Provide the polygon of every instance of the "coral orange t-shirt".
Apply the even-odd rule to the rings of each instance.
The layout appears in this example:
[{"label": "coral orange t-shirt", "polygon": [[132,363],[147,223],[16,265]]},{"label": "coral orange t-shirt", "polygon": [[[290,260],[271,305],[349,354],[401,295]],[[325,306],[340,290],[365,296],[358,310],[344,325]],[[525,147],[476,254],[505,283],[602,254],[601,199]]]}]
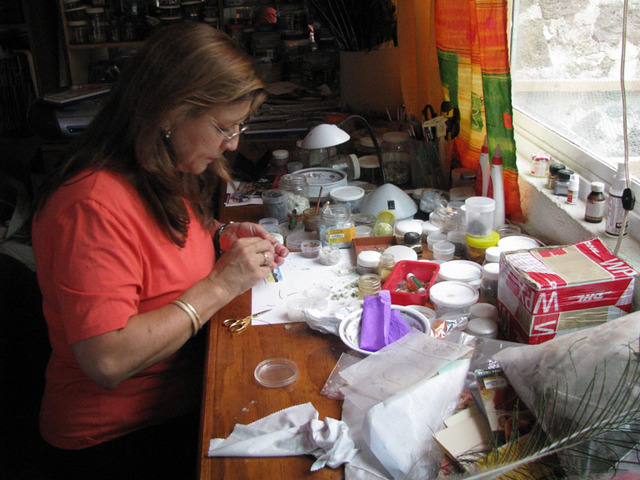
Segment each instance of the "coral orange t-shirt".
[{"label": "coral orange t-shirt", "polygon": [[211,235],[192,215],[185,247],[179,247],[162,231],[137,191],[122,175],[101,171],[81,175],[56,191],[34,218],[32,235],[38,278],[43,297],[43,310],[48,326],[52,352],[46,374],[46,386],[41,410],[40,425],[42,436],[54,446],[67,449],[85,448],[192,410],[199,401],[201,358],[195,358],[193,341],[189,342],[176,354],[126,380],[112,390],[103,389],[86,377],[75,360],[70,345],[78,341],[122,328],[132,316],[164,306],[210,272],[215,260]]}]

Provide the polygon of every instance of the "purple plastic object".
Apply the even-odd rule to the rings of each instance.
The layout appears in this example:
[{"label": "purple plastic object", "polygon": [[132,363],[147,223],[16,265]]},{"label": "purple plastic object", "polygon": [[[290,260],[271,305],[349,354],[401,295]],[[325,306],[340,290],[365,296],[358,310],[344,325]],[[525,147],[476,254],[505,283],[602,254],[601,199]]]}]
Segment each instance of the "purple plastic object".
[{"label": "purple plastic object", "polygon": [[402,317],[400,312],[396,310],[391,310],[391,305],[390,292],[387,290],[381,290],[378,296],[365,296],[364,301],[361,326],[360,343],[360,348],[364,350],[375,352],[387,345],[401,338],[409,332],[410,328]]}]

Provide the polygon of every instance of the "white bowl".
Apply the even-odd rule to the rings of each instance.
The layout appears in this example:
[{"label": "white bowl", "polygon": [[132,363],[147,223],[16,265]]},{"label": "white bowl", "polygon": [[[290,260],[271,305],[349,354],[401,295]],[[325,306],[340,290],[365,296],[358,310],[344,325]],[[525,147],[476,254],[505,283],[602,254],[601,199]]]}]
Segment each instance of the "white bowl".
[{"label": "white bowl", "polygon": [[[342,320],[339,326],[339,335],[344,344],[348,347],[356,351],[365,355],[377,353],[359,348],[360,340],[361,322],[363,310],[361,307]],[[413,329],[426,333],[430,332],[431,328],[430,322],[423,314],[416,310],[408,307],[397,305],[391,305],[391,309],[399,311],[404,321]]]}]

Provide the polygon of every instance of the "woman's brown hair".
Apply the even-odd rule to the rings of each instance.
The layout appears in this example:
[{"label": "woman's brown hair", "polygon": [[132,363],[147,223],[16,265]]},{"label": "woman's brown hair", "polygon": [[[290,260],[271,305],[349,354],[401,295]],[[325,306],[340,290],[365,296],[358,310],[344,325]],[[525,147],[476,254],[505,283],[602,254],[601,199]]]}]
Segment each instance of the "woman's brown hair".
[{"label": "woman's brown hair", "polygon": [[264,82],[257,76],[251,58],[239,49],[227,35],[203,23],[185,21],[161,29],[153,34],[128,62],[100,111],[74,147],[74,154],[42,185],[38,205],[42,206],[53,192],[81,172],[107,169],[124,174],[148,203],[152,213],[175,243],[183,246],[190,219],[183,198],[190,202],[196,215],[206,228],[214,223],[213,199],[218,177],[229,181],[228,164],[222,160],[213,163],[199,176],[178,171],[173,151],[164,134],[177,113],[194,118],[203,114],[213,106],[250,100],[252,112],[264,98]]}]

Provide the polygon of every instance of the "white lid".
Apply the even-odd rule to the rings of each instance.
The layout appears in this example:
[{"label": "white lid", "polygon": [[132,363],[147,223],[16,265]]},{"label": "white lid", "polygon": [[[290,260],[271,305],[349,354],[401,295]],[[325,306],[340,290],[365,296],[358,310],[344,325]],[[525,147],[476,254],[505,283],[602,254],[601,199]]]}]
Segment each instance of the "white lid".
[{"label": "white lid", "polygon": [[495,200],[491,198],[487,197],[479,196],[471,197],[465,199],[465,205],[467,212],[470,208],[478,212],[490,212],[495,210]]},{"label": "white lid", "polygon": [[485,260],[489,263],[498,263],[500,260],[500,255],[502,250],[500,247],[496,246],[490,246],[492,247],[488,247],[485,251]]},{"label": "white lid", "polygon": [[591,190],[593,190],[595,192],[604,192],[604,183],[600,182],[594,182],[596,181],[592,182],[591,183]]},{"label": "white lid", "polygon": [[275,150],[271,153],[274,159],[286,159],[289,157],[289,153],[287,150],[283,149],[277,149],[279,150]]},{"label": "white lid", "polygon": [[478,318],[483,318],[498,319],[498,311],[497,307],[489,303],[480,302],[482,303],[477,303],[471,306],[469,314],[469,319]]},{"label": "white lid", "polygon": [[370,250],[364,250],[359,253],[357,257],[357,264],[366,267],[376,267],[378,264],[380,259],[381,253],[376,251]]},{"label": "white lid", "polygon": [[368,237],[372,236],[372,227],[371,227],[367,225],[356,225],[355,228],[355,236],[358,237]]},{"label": "white lid", "polygon": [[483,277],[492,280],[497,280],[499,277],[500,267],[499,263],[488,263],[483,266]]},{"label": "white lid", "polygon": [[284,238],[282,234],[278,233],[271,233],[271,235],[275,240],[281,244],[284,244]]},{"label": "white lid", "polygon": [[360,138],[359,139],[359,143],[364,147],[373,148],[374,146],[372,138],[369,136],[364,136]]},{"label": "white lid", "polygon": [[432,233],[440,233],[442,229],[428,220],[422,223],[422,234],[427,236]]},{"label": "white lid", "polygon": [[540,246],[538,242],[535,238],[524,236],[509,236],[503,238],[498,241],[498,247],[500,247],[502,251],[506,251],[523,250],[527,249],[536,248]]},{"label": "white lid", "polygon": [[336,187],[329,192],[330,198],[337,202],[355,201],[364,197],[364,189],[356,186],[351,186],[347,185],[347,186]]},{"label": "white lid", "polygon": [[396,263],[400,261],[405,260],[417,261],[418,257],[417,252],[411,248],[403,245],[394,245],[385,249],[383,253],[393,255]]},{"label": "white lid", "polygon": [[358,163],[361,169],[372,169],[379,168],[379,160],[377,156],[373,155],[367,155],[358,158]]},{"label": "white lid", "polygon": [[[437,306],[452,308],[467,308],[477,302],[479,295],[478,290],[467,284],[462,282],[452,281],[443,281],[434,284],[429,291],[429,299]],[[443,263],[441,267],[445,264]]]},{"label": "white lid", "polygon": [[490,338],[497,338],[498,328],[496,321],[490,318],[486,318],[478,317],[479,318],[474,318],[469,321],[466,328],[467,333],[478,336]]},{"label": "white lid", "polygon": [[409,134],[406,132],[387,132],[383,134],[383,141],[393,143],[403,143],[409,141]]},{"label": "white lid", "polygon": [[422,234],[422,222],[418,220],[403,220],[397,222],[395,226],[395,235],[399,236],[404,237],[405,233],[412,232],[419,233],[417,234]]},{"label": "white lid", "polygon": [[452,230],[447,233],[447,239],[451,241],[458,242],[462,242],[466,241],[466,231],[462,230]]},{"label": "white lid", "polygon": [[468,283],[481,278],[482,274],[482,269],[480,265],[474,262],[465,260],[451,260],[440,265],[439,277],[444,280],[451,281],[456,281]]}]

